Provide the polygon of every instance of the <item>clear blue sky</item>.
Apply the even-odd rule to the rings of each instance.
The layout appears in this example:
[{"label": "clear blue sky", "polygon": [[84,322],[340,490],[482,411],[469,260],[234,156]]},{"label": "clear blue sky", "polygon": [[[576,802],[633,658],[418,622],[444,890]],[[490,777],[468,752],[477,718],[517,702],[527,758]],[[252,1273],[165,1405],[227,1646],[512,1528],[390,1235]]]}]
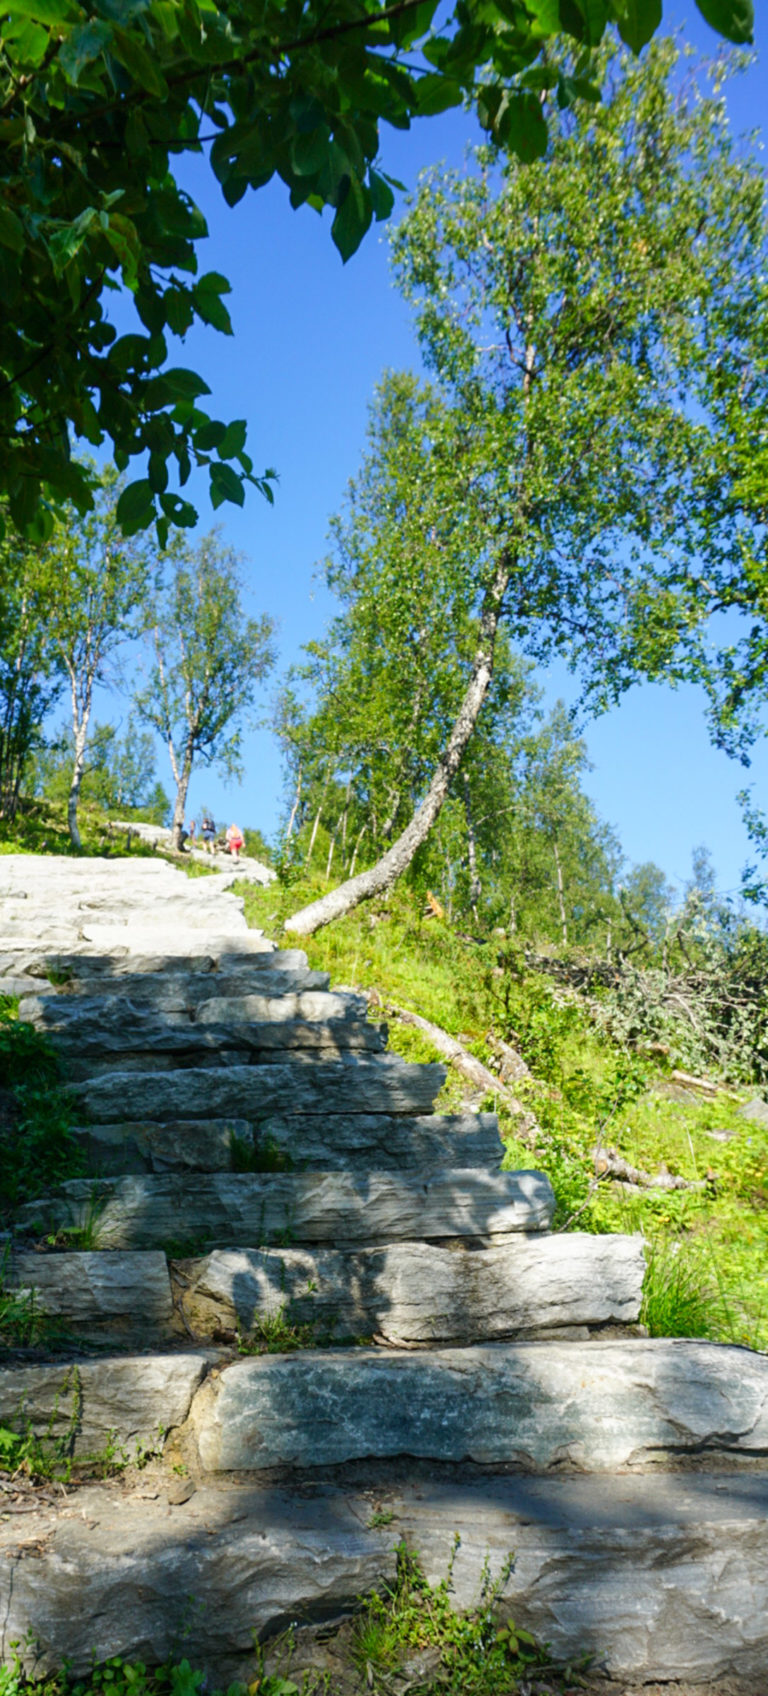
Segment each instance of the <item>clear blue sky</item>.
[{"label": "clear blue sky", "polygon": [[[226,273],[234,288],[229,303],[236,334],[230,339],[198,327],[172,362],[192,365],[205,376],[213,392],[209,405],[215,417],[248,419],[249,450],[259,468],[274,465],[280,478],[273,510],[254,491],[242,512],[227,504],[213,517],[203,483],[192,486],[204,529],[221,522],[226,539],[245,554],[253,605],[272,614],[278,623],[281,668],[299,656],[301,644],[321,634],[333,609],[315,569],[324,552],[328,521],[358,463],[370,395],[383,370],[419,364],[408,311],[389,281],[386,234],[375,227],[350,263],[343,267],[329,236],[330,215],[291,211],[283,184],[273,184],[229,210],[203,161],[188,161],[183,179],[208,220],[210,239],[200,250],[201,267]],[[643,686],[634,690],[619,709],[588,727],[587,740],[594,767],[588,786],[600,813],[616,828],[630,863],[654,859],[674,882],[689,875],[691,848],[704,841],[712,851],[720,889],[735,888],[748,849],[735,798],[745,773],[708,745],[701,701],[693,690]],[[245,780],[229,788],[205,771],[192,778],[191,807],[212,806],[217,817],[233,816],[272,835],[281,819],[282,789],[279,752],[270,733],[264,729],[247,738]],[[458,164],[475,132],[471,116],[455,113],[418,123],[410,132],[383,131],[383,168],[412,186],[421,168],[443,159]],[[768,106],[765,64],[758,63],[728,87],[731,121],[737,133],[757,126]],[[716,39],[693,8],[665,5],[665,26],[686,22],[686,37],[708,52],[718,47]],[[570,694],[567,674],[550,673],[545,681],[552,695]],[[757,790],[765,792],[768,761],[761,753],[751,768]]]}]

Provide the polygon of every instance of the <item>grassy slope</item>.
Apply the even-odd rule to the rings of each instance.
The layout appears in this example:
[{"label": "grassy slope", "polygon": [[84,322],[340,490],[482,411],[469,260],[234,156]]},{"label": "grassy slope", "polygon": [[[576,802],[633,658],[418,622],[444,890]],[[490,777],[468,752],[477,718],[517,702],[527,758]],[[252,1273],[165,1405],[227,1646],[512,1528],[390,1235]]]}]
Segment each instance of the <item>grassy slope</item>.
[{"label": "grassy slope", "polygon": [[[481,1059],[492,1062],[489,1031],[518,1047],[537,1080],[530,1099],[547,1139],[535,1155],[514,1140],[514,1121],[500,1114],[509,1168],[535,1163],[549,1172],[558,1200],[557,1223],[562,1226],[577,1212],[574,1228],[591,1231],[640,1230],[652,1247],[645,1316],[653,1332],[708,1336],[768,1348],[768,1292],[765,1271],[768,1240],[768,1129],[741,1118],[738,1109],[751,1092],[721,1091],[715,1099],[673,1099],[659,1065],[625,1052],[593,1031],[582,1009],[548,979],[529,972],[501,938],[479,944],[434,917],[426,918],[410,893],[399,889],[372,911],[366,907],[305,943],[312,968],[330,971],[334,983],[378,990],[383,1002],[411,1008],[461,1039]],[[713,1178],[704,1191],[630,1193],[613,1183],[594,1184],[594,1153],[598,1139],[652,1175],[663,1168],[688,1179]],[[283,919],[319,892],[319,884],[297,883],[263,889],[242,885],[249,921],[286,946]],[[434,1059],[434,1050],[418,1032],[390,1023],[390,1048],[412,1060]],[[443,1111],[462,1105],[463,1091],[459,1077],[450,1074],[438,1105]],[[731,1133],[727,1143],[710,1136],[713,1130]]]}]

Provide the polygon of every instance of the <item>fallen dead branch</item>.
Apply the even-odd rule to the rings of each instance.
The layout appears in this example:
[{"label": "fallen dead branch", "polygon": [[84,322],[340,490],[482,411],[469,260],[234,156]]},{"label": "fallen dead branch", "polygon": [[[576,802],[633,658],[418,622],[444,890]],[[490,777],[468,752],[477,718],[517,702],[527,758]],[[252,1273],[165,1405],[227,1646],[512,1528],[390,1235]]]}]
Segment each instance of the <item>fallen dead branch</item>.
[{"label": "fallen dead branch", "polygon": [[595,1171],[598,1179],[605,1178],[640,1189],[657,1189],[667,1192],[683,1190],[690,1191],[701,1191],[711,1188],[716,1179],[712,1171],[702,1180],[688,1180],[663,1170],[657,1175],[650,1174],[633,1166],[613,1149],[601,1149],[595,1158]]},{"label": "fallen dead branch", "polygon": [[[477,1090],[495,1095],[515,1119],[515,1136],[528,1146],[535,1147],[544,1140],[542,1131],[534,1115],[525,1107],[501,1078],[493,1073],[455,1038],[436,1025],[416,1013],[383,1001],[376,991],[368,996],[391,1017],[420,1031],[440,1054]],[[518,1076],[530,1076],[527,1067]],[[508,1052],[511,1056],[515,1052],[509,1048]]]}]

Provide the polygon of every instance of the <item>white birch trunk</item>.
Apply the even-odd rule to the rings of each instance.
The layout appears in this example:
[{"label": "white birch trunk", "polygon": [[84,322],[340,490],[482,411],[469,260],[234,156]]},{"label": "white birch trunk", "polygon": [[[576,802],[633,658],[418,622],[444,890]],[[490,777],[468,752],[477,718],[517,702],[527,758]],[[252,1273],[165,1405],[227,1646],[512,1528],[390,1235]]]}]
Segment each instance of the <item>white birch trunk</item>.
[{"label": "white birch trunk", "polygon": [[360,902],[373,898],[388,889],[407,868],[438,816],[477,722],[493,673],[494,651],[502,600],[511,574],[511,564],[506,552],[498,564],[493,581],[485,594],[471,677],[444,752],[424,798],[404,831],[373,867],[346,880],[335,889],[286,920],[284,929],[299,935],[310,935],[326,924],[354,909]]}]

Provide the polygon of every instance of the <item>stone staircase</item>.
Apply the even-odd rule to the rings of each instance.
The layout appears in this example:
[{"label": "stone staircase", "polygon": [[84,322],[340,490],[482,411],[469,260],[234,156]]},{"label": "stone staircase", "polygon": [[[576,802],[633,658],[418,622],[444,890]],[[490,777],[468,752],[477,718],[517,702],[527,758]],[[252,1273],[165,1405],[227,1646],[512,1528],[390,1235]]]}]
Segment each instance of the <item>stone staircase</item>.
[{"label": "stone staircase", "polygon": [[[462,1538],[453,1573],[458,1605],[472,1605],[486,1559],[494,1572],[516,1551],[504,1606],[563,1657],[591,1651],[611,1678],[637,1683],[674,1678],[764,1692],[768,1684],[768,1359],[739,1348],[644,1338],[637,1325],[644,1265],[640,1238],[550,1232],[555,1197],[543,1173],[501,1170],[502,1146],[492,1114],[435,1115],[443,1068],[408,1064],[385,1052],[385,1033],[368,1023],[364,1001],[248,929],[229,877],[190,881],[166,862],[13,857],[0,860],[0,992],[21,995],[21,1016],[48,1034],[65,1062],[86,1173],[20,1210],[5,1270],[5,1285],[28,1291],[62,1329],[55,1351],[16,1351],[0,1371],[0,1424],[68,1444],[74,1456],[157,1450],[155,1465],[113,1481],[42,1494],[20,1521],[0,1503],[1,1652],[32,1634],[39,1669],[126,1653],[152,1662],[180,1652],[215,1675],[246,1665],[253,1634],[336,1615],[394,1570],[396,1543],[411,1543],[432,1580],[444,1576],[457,1530]],[[281,1339],[306,1345],[289,1354],[252,1352]]]}]

